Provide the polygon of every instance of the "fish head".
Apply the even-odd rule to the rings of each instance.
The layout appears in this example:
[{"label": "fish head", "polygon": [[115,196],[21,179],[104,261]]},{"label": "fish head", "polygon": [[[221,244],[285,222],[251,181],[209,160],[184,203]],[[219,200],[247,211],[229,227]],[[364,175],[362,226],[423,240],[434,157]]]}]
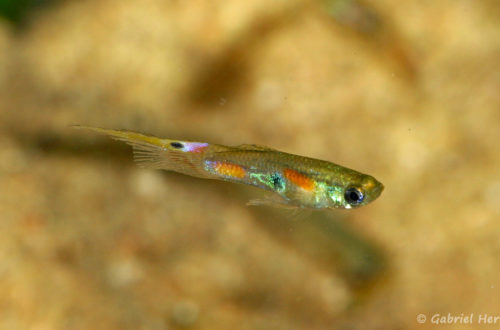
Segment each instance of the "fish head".
[{"label": "fish head", "polygon": [[328,186],[327,191],[329,203],[328,202],[330,208],[336,208],[351,209],[366,205],[378,198],[382,192],[384,188],[383,184],[378,181],[372,176],[363,174],[358,174],[349,178],[350,179],[330,183]]}]

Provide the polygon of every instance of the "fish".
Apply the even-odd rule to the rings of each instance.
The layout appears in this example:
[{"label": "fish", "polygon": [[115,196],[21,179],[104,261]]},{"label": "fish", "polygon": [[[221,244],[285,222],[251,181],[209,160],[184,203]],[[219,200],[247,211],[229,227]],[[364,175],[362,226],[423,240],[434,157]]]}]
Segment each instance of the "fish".
[{"label": "fish", "polygon": [[326,161],[283,152],[269,147],[253,144],[244,144],[236,146],[228,146],[209,143],[160,138],[131,131],[108,129],[78,125],[74,128],[89,130],[107,135],[114,139],[124,142],[132,146],[135,160],[140,167],[172,171],[199,178],[219,180],[254,186],[272,192],[267,196],[250,200],[247,205],[266,205],[310,209],[353,209],[369,204],[378,198],[384,189],[383,185],[372,176]]}]

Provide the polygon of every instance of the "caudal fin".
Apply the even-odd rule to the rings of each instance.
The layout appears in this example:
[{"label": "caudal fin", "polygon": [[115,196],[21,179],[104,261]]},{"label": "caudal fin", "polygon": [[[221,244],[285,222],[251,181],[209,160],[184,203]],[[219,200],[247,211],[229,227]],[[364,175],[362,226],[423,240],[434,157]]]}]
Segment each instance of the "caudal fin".
[{"label": "caudal fin", "polygon": [[197,177],[206,178],[210,178],[213,176],[203,168],[203,157],[205,150],[209,145],[208,143],[192,142],[180,141],[168,139],[163,139],[130,131],[120,130],[114,130],[84,126],[72,126],[78,129],[86,129],[111,136],[114,139],[126,142],[133,147],[134,154],[134,158],[140,167],[147,168],[169,170]]}]

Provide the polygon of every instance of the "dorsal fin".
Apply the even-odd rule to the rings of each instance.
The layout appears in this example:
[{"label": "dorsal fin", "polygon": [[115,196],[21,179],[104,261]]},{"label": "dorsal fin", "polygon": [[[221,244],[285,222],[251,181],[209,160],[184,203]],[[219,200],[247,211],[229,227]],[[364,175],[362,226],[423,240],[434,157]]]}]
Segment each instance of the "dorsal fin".
[{"label": "dorsal fin", "polygon": [[277,150],[272,148],[260,145],[254,144],[243,144],[235,147],[236,148],[245,150],[262,151],[277,151]]}]

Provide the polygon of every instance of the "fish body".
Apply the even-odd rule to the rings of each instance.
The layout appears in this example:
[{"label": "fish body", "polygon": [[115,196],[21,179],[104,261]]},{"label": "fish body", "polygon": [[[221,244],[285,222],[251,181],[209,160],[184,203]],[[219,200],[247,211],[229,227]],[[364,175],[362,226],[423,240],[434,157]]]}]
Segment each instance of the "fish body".
[{"label": "fish body", "polygon": [[288,207],[313,208],[313,209],[338,208],[350,209],[365,205],[376,199],[383,190],[383,185],[373,177],[330,162],[287,153],[263,146],[247,144],[236,146],[228,146],[198,142],[184,141],[159,138],[129,131],[111,130],[91,127],[77,126],[75,127],[88,129],[109,135],[113,138],[128,143],[133,147],[135,159],[141,167],[169,170],[196,177],[227,181],[255,186],[275,193],[266,198],[251,200],[249,205],[280,205]]}]

